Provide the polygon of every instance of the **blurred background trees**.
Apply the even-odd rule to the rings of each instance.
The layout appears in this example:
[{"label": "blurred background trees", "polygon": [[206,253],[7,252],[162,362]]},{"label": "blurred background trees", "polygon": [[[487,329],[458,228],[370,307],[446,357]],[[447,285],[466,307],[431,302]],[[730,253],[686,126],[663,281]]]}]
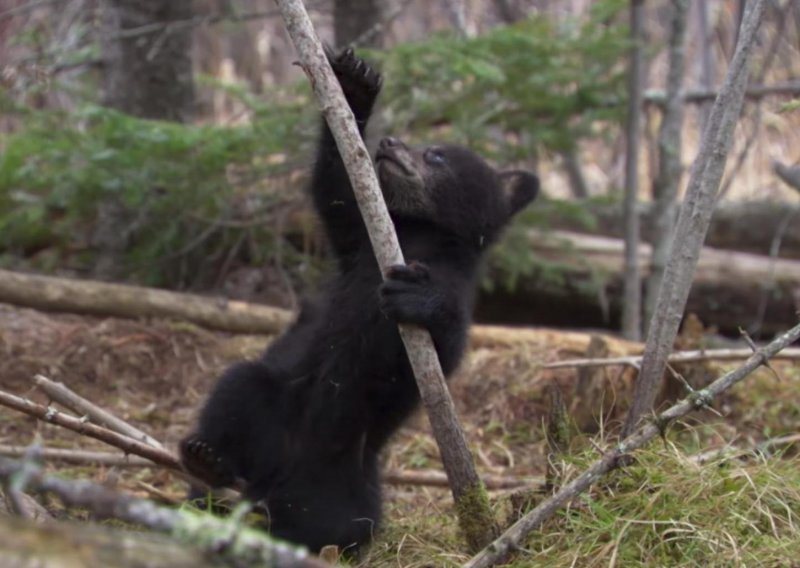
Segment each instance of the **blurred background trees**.
[{"label": "blurred background trees", "polygon": [[[315,284],[324,253],[301,192],[317,129],[317,112],[273,5],[253,0],[6,0],[0,9],[0,266],[211,292],[289,306],[304,287]],[[458,142],[472,146],[498,165],[537,169],[547,197],[520,219],[492,259],[479,312],[483,319],[521,323],[619,328],[622,305],[622,192],[625,168],[625,111],[630,46],[629,1],[465,0],[437,3],[418,0],[307,0],[323,39],[335,47],[354,43],[382,66],[386,81],[375,137],[388,133],[413,140]],[[787,324],[800,281],[800,217],[797,193],[782,181],[800,158],[799,97],[800,4],[776,0],[768,11],[751,79],[752,89],[729,162],[719,214],[708,239],[712,247],[751,254],[728,258],[734,277],[709,269],[689,305],[705,321],[730,332],[743,324],[768,333]],[[679,69],[678,83],[689,95],[682,100],[677,163],[666,168],[658,134],[670,105],[668,78],[673,1],[646,2],[643,11],[644,88],[637,176],[643,239],[657,245],[664,242],[664,231],[653,231],[648,215],[663,184],[680,186],[697,148],[706,108],[732,54],[744,1],[691,2],[686,17],[685,69]],[[649,273],[649,248],[638,255],[645,278]]]}]

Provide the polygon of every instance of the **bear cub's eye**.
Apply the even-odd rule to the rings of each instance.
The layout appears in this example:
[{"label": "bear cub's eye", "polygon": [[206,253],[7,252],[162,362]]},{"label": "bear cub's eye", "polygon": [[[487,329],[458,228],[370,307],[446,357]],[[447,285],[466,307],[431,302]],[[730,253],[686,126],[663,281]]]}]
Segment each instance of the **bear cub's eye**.
[{"label": "bear cub's eye", "polygon": [[434,148],[430,148],[425,151],[424,155],[424,159],[427,163],[435,165],[439,165],[445,163],[445,157],[440,149]]}]

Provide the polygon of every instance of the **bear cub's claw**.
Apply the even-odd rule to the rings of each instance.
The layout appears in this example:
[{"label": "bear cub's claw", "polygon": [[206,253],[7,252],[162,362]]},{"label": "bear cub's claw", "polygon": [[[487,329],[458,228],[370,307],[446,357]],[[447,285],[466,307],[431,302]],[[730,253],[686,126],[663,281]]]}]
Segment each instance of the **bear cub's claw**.
[{"label": "bear cub's claw", "polygon": [[235,483],[235,479],[224,459],[218,455],[212,446],[197,436],[189,436],[180,442],[179,448],[182,466],[190,473],[213,487],[221,487],[230,486]]},{"label": "bear cub's claw", "polygon": [[356,56],[352,48],[348,48],[337,55],[327,50],[327,55],[332,68],[353,111],[359,119],[364,119],[369,112],[382,86],[382,78],[380,73],[364,60]]},{"label": "bear cub's claw", "polygon": [[388,317],[402,323],[413,323],[426,326],[433,317],[439,298],[430,285],[430,269],[426,264],[419,262],[412,262],[407,265],[393,265],[386,272],[386,280],[379,286],[379,305],[381,312]]}]

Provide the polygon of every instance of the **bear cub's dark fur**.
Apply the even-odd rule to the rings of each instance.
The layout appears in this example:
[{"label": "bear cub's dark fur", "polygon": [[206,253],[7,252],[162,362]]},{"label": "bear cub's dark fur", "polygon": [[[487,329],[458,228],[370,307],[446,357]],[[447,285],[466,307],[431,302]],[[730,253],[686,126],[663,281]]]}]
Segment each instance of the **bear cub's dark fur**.
[{"label": "bear cub's dark fur", "polygon": [[[310,190],[339,267],[320,299],[305,306],[295,324],[270,346],[261,360],[237,364],[223,373],[204,407],[195,432],[181,442],[181,456],[186,469],[215,487],[244,481],[245,497],[265,508],[271,534],[316,550],[331,543],[352,551],[370,540],[380,521],[381,505],[378,454],[417,404],[419,393],[397,329],[397,323],[417,324],[430,331],[446,376],[457,367],[464,351],[481,258],[509,219],[537,195],[538,181],[534,175],[520,171],[498,172],[463,146],[437,146],[415,149],[390,136],[379,142],[375,168],[408,265],[391,267],[383,282],[331,131],[324,124]],[[380,75],[350,50],[329,58],[363,134],[381,85]]]}]

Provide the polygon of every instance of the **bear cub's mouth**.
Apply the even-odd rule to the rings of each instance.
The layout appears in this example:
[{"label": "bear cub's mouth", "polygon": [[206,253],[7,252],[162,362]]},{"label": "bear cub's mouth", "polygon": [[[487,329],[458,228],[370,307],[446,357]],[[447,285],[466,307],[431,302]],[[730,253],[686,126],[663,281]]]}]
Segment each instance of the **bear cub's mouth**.
[{"label": "bear cub's mouth", "polygon": [[375,160],[376,165],[379,169],[385,167],[393,167],[401,172],[404,176],[411,176],[412,174],[408,167],[392,149],[379,148],[376,153]]}]

